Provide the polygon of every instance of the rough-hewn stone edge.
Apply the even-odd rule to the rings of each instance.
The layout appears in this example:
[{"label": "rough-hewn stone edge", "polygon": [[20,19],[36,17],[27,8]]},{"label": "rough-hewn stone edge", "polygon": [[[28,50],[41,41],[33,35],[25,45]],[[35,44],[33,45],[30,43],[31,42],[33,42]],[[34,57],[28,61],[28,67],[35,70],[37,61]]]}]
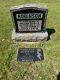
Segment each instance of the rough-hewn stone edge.
[{"label": "rough-hewn stone edge", "polygon": [[30,33],[17,33],[16,34],[15,29],[13,29],[12,36],[12,40],[19,41],[41,41],[45,40],[45,42],[48,38],[48,34],[46,30],[46,32],[42,32]]},{"label": "rough-hewn stone edge", "polygon": [[39,4],[22,4],[24,5],[13,6],[9,9],[12,11],[22,8],[29,7],[36,7],[41,9],[45,9],[48,10],[48,9],[47,5]]}]

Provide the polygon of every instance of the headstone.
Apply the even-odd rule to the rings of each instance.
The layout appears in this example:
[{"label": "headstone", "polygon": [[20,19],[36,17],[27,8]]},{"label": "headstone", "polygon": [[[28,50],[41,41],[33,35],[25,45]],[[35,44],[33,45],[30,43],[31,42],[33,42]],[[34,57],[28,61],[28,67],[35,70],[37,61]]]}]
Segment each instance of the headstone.
[{"label": "headstone", "polygon": [[17,57],[17,61],[39,61],[44,60],[43,50],[40,48],[20,48],[19,50],[18,48]]},{"label": "headstone", "polygon": [[13,40],[28,41],[36,41],[43,40],[47,40],[48,36],[48,34],[46,30],[46,22],[48,11],[47,7],[43,6],[32,5],[30,4],[28,5],[24,5],[12,7],[11,10],[12,18],[14,26],[13,30],[12,37]]}]

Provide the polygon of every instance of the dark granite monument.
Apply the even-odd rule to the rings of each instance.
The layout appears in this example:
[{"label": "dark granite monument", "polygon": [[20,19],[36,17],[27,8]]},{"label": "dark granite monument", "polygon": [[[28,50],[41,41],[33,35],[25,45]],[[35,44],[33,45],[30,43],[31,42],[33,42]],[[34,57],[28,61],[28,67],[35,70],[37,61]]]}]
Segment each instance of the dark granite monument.
[{"label": "dark granite monument", "polygon": [[42,5],[39,6],[34,4],[30,4],[28,5],[24,5],[12,7],[10,11],[11,11],[13,23],[14,25],[12,36],[13,41],[14,40],[27,41],[34,41],[47,40],[48,36],[48,34],[46,30],[46,22],[48,11],[48,10],[46,6],[40,6]]}]

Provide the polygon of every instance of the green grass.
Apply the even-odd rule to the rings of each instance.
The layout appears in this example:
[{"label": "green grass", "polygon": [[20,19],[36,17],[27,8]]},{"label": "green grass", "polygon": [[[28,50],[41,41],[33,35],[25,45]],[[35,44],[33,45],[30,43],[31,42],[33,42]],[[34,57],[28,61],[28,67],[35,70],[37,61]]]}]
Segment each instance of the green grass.
[{"label": "green grass", "polygon": [[[57,76],[60,71],[60,0],[51,0],[53,1],[49,0],[0,0],[0,80],[57,80]],[[49,40],[45,42],[39,42],[39,45],[38,43],[36,44],[26,44],[19,42],[21,43],[13,43],[12,39],[11,38],[13,26],[10,12],[10,7],[13,6],[22,4],[26,4],[24,3],[34,3],[41,4],[39,3],[47,4],[49,12],[48,15],[47,23],[46,27],[50,29],[54,29],[55,31],[56,32],[50,35],[50,40]],[[16,56],[17,56],[16,52],[18,48],[25,48],[23,47],[27,48],[25,47],[29,48],[27,47],[31,48],[34,47],[38,48],[39,47],[43,48],[44,54],[44,59],[43,61],[33,62],[17,62],[16,60]]]}]

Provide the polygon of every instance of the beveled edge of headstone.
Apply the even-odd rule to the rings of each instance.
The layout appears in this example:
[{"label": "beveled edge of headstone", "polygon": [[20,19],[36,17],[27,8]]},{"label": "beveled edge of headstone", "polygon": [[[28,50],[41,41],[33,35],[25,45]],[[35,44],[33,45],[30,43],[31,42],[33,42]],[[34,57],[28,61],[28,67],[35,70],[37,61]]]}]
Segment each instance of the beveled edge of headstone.
[{"label": "beveled edge of headstone", "polygon": [[24,5],[13,6],[10,8],[10,12],[11,10],[12,12],[18,10],[19,9],[31,7],[33,8],[33,7],[37,8],[36,7],[39,9],[48,10],[48,9],[47,5],[39,4],[22,4]]}]

